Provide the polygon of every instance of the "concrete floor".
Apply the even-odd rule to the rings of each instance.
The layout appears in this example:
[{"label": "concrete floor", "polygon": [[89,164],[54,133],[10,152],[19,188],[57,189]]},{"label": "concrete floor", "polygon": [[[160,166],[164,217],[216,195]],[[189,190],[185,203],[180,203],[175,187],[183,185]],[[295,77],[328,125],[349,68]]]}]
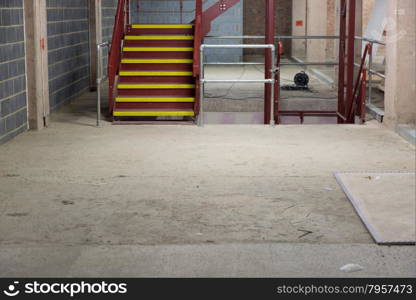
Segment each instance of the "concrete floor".
[{"label": "concrete floor", "polygon": [[[336,182],[333,173],[339,171],[413,171],[415,167],[415,148],[400,137],[372,122],[364,126],[313,125],[303,126],[208,126],[201,128],[190,126],[114,126],[105,121],[101,129],[94,127],[94,93],[88,93],[53,115],[51,127],[39,132],[27,132],[0,147],[0,276],[307,276],[416,276],[414,247],[384,247],[375,245],[356,213]],[[360,272],[348,274],[340,272],[339,268],[346,263],[360,263],[365,269]]]}]

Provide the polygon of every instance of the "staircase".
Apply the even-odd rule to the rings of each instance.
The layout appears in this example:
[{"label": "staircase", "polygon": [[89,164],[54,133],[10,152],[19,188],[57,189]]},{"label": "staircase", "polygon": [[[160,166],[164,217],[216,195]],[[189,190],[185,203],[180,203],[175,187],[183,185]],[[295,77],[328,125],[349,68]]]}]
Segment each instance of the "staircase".
[{"label": "staircase", "polygon": [[121,55],[121,61],[116,88],[116,94],[112,113],[115,121],[179,121],[188,120],[192,121],[195,116],[195,78],[192,71],[193,63],[194,29],[192,24],[140,24],[136,25],[128,25],[124,38]]},{"label": "staircase", "polygon": [[114,124],[123,124],[133,122],[133,124],[174,123],[194,123],[199,113],[200,76],[199,49],[205,35],[210,31],[210,27],[213,20],[237,4],[241,0],[219,0],[204,11],[203,6],[204,0],[195,0],[195,19],[188,24],[130,24],[130,0],[118,0],[112,39],[108,59],[108,70],[109,92],[108,100],[109,112]]}]

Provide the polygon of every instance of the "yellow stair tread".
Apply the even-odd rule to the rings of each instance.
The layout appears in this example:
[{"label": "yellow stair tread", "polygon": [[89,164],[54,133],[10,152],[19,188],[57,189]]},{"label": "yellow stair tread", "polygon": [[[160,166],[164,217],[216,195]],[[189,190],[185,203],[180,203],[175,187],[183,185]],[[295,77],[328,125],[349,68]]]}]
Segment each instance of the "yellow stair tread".
[{"label": "yellow stair tread", "polygon": [[193,28],[193,25],[191,24],[135,24],[131,25],[131,28],[136,29],[186,29]]},{"label": "yellow stair tread", "polygon": [[116,97],[116,102],[140,103],[154,102],[167,103],[191,103],[195,102],[195,98],[191,97],[135,97],[129,96],[131,97]]},{"label": "yellow stair tread", "polygon": [[119,89],[190,89],[195,88],[195,84],[179,84],[171,83],[167,84],[159,83],[150,84],[146,83],[141,84],[127,83],[121,83],[123,84],[118,84],[117,87]]},{"label": "yellow stair tread", "polygon": [[141,36],[135,35],[126,35],[125,38],[125,40],[171,40],[194,40],[194,36],[188,35],[139,35]]},{"label": "yellow stair tread", "polygon": [[189,64],[193,63],[193,59],[122,59],[122,63],[126,63],[143,64]]},{"label": "yellow stair tread", "polygon": [[195,115],[194,111],[188,110],[155,110],[116,110],[114,111],[113,112],[113,116],[118,117],[160,117],[164,116],[169,117],[180,117],[191,116],[189,117],[195,116]]},{"label": "yellow stair tread", "polygon": [[192,76],[194,72],[188,71],[120,71],[120,76]]},{"label": "yellow stair tread", "polygon": [[123,47],[123,51],[126,52],[191,52],[193,51],[193,47]]}]

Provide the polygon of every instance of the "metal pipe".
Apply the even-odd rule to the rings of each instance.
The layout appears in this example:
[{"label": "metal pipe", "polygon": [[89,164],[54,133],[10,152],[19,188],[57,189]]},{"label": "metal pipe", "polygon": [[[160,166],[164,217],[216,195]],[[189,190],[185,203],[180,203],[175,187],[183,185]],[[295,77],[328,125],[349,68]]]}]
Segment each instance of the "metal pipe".
[{"label": "metal pipe", "polygon": [[101,86],[102,66],[102,62],[101,48],[101,44],[98,44],[97,47],[97,94],[97,113],[96,126],[99,127],[100,127],[101,114]]},{"label": "metal pipe", "polygon": [[204,67],[204,47],[203,43],[200,47],[200,96],[199,111],[198,126],[203,127],[204,125],[204,115],[203,117],[204,111],[203,107],[204,103],[204,80],[205,76]]},{"label": "metal pipe", "polygon": [[202,50],[205,48],[220,48],[233,49],[250,48],[261,49],[270,48],[275,49],[275,46],[271,44],[244,44],[226,45],[215,45],[203,44],[202,46],[201,44]]},{"label": "metal pipe", "polygon": [[[373,75],[370,71],[368,74],[368,103],[371,104],[372,102],[372,83]],[[369,55],[369,65],[368,69],[371,70],[372,70],[373,66],[373,51],[372,47],[373,45],[371,43],[371,49]]]},{"label": "metal pipe", "polygon": [[276,65],[275,67],[276,55],[277,51],[275,51],[275,47],[274,47],[270,49],[271,55],[271,68],[270,72],[271,76],[270,81],[271,79],[271,98],[270,122],[270,126],[274,127],[275,125],[275,117],[274,106],[275,86],[275,78]]},{"label": "metal pipe", "polygon": [[205,65],[264,65],[264,63],[248,62],[215,62],[211,63],[205,63]]},{"label": "metal pipe", "polygon": [[100,128],[101,116],[101,83],[109,77],[107,76],[103,76],[102,55],[102,49],[110,46],[110,42],[105,42],[97,44],[97,78],[96,83],[97,81],[97,113],[96,126]]},{"label": "metal pipe", "polygon": [[[281,36],[279,35],[274,37],[276,40],[283,39],[339,39],[339,36],[324,36],[320,35],[312,36]],[[265,39],[265,36],[253,36],[249,35],[239,36],[217,36],[209,35],[204,38],[211,39]]]},{"label": "metal pipe", "polygon": [[315,66],[323,65],[332,66],[340,64],[337,62],[292,62],[294,63],[291,62],[287,63],[282,63],[279,65],[284,65],[288,66],[293,65],[317,65]]},{"label": "metal pipe", "polygon": [[272,83],[273,79],[269,79],[251,80],[230,80],[226,79],[220,80],[222,79],[217,80],[203,79],[200,80],[204,83]]},{"label": "metal pipe", "polygon": [[[276,28],[276,9],[274,0],[262,0],[266,2],[265,3],[266,12],[265,10],[265,44],[275,44]],[[264,89],[264,124],[270,123],[268,124],[272,125],[273,123],[274,115],[273,111],[274,97],[274,86],[272,82],[269,86],[266,82]],[[271,48],[274,50],[269,51],[265,48],[265,62],[264,79],[272,79],[274,74],[273,71],[275,67],[273,63],[275,48]]]},{"label": "metal pipe", "polygon": [[[385,74],[383,74],[372,69],[368,69],[368,72],[374,75],[376,75],[384,79],[386,78]],[[360,64],[354,63],[355,68],[356,67],[360,67]]]},{"label": "metal pipe", "polygon": [[355,39],[363,41],[377,44],[381,45],[386,46],[386,43],[381,41],[367,38],[358,36],[355,36]]},{"label": "metal pipe", "polygon": [[374,75],[376,75],[384,79],[386,79],[386,75],[383,74],[379,72],[373,70],[369,70],[369,74],[370,73]]},{"label": "metal pipe", "polygon": [[277,39],[339,39],[339,36],[334,36],[316,35],[310,35],[300,36],[286,35],[284,36],[276,36]]}]

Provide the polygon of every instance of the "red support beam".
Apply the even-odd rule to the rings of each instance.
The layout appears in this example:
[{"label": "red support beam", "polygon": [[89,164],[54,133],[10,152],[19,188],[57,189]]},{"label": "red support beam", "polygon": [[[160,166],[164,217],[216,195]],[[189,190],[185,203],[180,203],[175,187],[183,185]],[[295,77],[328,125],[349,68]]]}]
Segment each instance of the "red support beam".
[{"label": "red support beam", "polygon": [[346,31],[347,9],[347,5],[346,0],[341,0],[340,7],[340,32],[339,37],[340,35],[339,44],[339,64],[338,73],[339,71],[338,80],[338,115],[339,113],[338,122],[339,124],[344,123],[344,119],[340,117],[340,115],[345,116],[345,75],[346,41]]},{"label": "red support beam", "polygon": [[280,70],[281,66],[280,65],[281,61],[281,57],[283,54],[283,46],[282,42],[278,41],[277,56],[276,66],[275,81],[275,97],[274,101],[275,101],[274,105],[275,113],[275,124],[280,124],[280,73],[281,75]]},{"label": "red support beam", "polygon": [[[275,44],[275,0],[266,0],[266,27],[265,37],[266,35],[265,42],[267,44]],[[264,100],[264,124],[270,124],[271,106],[271,84],[265,83]],[[265,49],[265,79],[269,79],[273,77],[272,69],[276,66],[272,66],[272,53],[270,49]]]},{"label": "red support beam", "polygon": [[196,100],[194,104],[194,110],[197,117],[200,109],[201,102],[200,104],[200,93],[201,89],[200,78],[201,74],[200,65],[200,48],[204,38],[202,32],[204,24],[203,15],[203,0],[196,0],[194,30],[195,30],[194,37],[194,45],[193,68],[193,75],[195,78],[195,83],[196,87],[195,92],[195,98]]},{"label": "red support beam", "polygon": [[[355,64],[355,40],[356,18],[356,0],[349,0],[348,11],[348,50],[347,57],[348,55],[347,62],[347,80],[346,103],[347,101],[346,107],[348,108],[352,107],[353,96],[354,90]],[[344,115],[348,118],[351,112],[347,109]],[[350,119],[346,121],[349,123],[354,123],[354,120]]]}]

